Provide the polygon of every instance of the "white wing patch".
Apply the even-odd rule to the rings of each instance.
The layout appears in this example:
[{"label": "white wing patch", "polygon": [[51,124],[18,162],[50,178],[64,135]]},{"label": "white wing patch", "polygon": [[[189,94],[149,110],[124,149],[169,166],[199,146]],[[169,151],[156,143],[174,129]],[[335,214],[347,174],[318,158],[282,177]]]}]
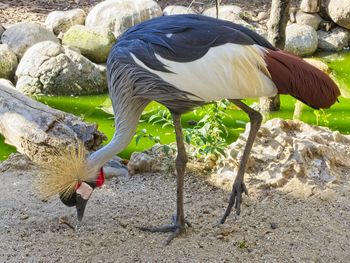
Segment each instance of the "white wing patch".
[{"label": "white wing patch", "polygon": [[[256,45],[248,46],[228,43],[221,46],[210,48],[208,52],[202,57],[194,61],[184,63],[167,60],[156,54],[157,59],[163,63],[173,73],[169,73],[155,70],[149,68],[133,54],[131,54],[136,63],[142,67],[157,75],[167,82],[184,91],[189,92],[197,96],[206,101],[219,100],[224,98],[231,99],[253,98],[265,96],[273,96],[277,94],[277,90],[271,79],[264,60],[264,49]],[[199,100],[194,97],[190,99]]]}]

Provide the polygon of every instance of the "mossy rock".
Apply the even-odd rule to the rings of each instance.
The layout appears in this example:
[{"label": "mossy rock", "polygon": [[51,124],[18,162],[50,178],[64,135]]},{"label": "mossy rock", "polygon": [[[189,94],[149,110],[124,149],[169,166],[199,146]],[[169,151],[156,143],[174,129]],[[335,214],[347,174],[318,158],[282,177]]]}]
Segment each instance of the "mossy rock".
[{"label": "mossy rock", "polygon": [[81,54],[89,59],[94,62],[99,63],[105,63],[107,59],[109,53],[112,47],[116,40],[112,32],[105,28],[99,27],[89,27],[81,25],[75,25],[68,30],[64,35],[62,42],[65,45],[77,48],[80,50]]}]

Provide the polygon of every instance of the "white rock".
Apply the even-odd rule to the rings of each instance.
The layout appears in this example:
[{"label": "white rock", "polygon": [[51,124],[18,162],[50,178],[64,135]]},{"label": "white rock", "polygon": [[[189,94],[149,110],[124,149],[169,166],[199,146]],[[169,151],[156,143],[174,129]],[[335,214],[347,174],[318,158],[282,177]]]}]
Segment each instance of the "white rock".
[{"label": "white rock", "polygon": [[308,25],[312,27],[316,30],[317,30],[322,19],[317,13],[306,13],[302,11],[298,11],[296,14],[296,22],[299,24],[304,25]]},{"label": "white rock", "polygon": [[318,43],[318,38],[315,29],[307,25],[292,24],[286,27],[286,39],[285,50],[292,53],[300,56],[313,54],[316,51]]},{"label": "white rock", "polygon": [[75,25],[70,28],[64,35],[62,40],[62,44],[77,48],[80,50],[81,54],[88,58],[92,61],[98,63],[105,63],[107,59],[109,52],[116,40],[113,34],[107,28],[99,27],[89,27],[81,25]]},{"label": "white rock", "polygon": [[[283,188],[283,191],[299,193],[307,197],[314,193],[313,189],[317,186],[326,187],[333,182],[342,183],[347,183],[350,178],[344,174],[344,171],[350,170],[350,160],[349,156],[350,150],[350,137],[339,133],[335,133],[328,128],[309,125],[303,122],[277,119],[272,119],[263,124],[257,135],[249,160],[247,167],[247,176],[249,182],[257,184],[258,187],[269,188],[274,187]],[[227,150],[227,158],[220,162],[217,173],[214,177],[223,184],[226,182],[233,181],[239,164],[249,132],[249,126],[247,126],[246,131],[240,136],[238,140],[229,146]],[[238,155],[230,156],[231,152],[238,152]],[[210,181],[215,181],[212,177]]]},{"label": "white rock", "polygon": [[15,89],[15,87],[11,81],[7,79],[4,79],[0,78],[0,85],[4,86],[11,89]]},{"label": "white rock", "polygon": [[157,162],[156,158],[144,152],[133,152],[128,163],[128,166],[129,174],[132,175],[139,173],[155,172],[156,170],[156,166]]},{"label": "white rock", "polygon": [[45,23],[46,27],[53,31],[56,36],[60,33],[65,33],[68,29],[74,25],[83,25],[85,21],[86,14],[84,10],[80,9],[71,9],[73,10],[63,11],[54,11],[48,14],[47,19],[46,17]]},{"label": "white rock", "polygon": [[317,196],[323,201],[334,201],[337,197],[337,195],[335,191],[331,189],[324,189],[326,190],[320,191],[320,192]]},{"label": "white rock", "polygon": [[[219,10],[219,19],[227,20],[228,21],[245,26],[251,28],[253,27],[239,16],[242,15],[243,10],[239,7],[234,5],[220,5]],[[216,8],[215,6],[208,9],[204,10],[202,14],[208,16],[216,18]]]},{"label": "white rock", "polygon": [[102,2],[98,4],[91,10],[86,18],[85,26],[101,26],[110,29],[114,34],[116,38],[128,28],[141,22],[155,17],[162,16],[162,11],[159,5],[155,1],[151,0],[108,0]]},{"label": "white rock", "polygon": [[107,88],[106,72],[104,67],[95,64],[73,50],[50,41],[45,41],[32,46],[24,55],[19,64],[16,72],[17,82],[16,89],[26,94],[44,94],[67,95],[72,95],[93,94],[105,92]]},{"label": "white rock", "polygon": [[339,25],[345,28],[350,29],[350,1],[348,0],[329,0],[327,8],[328,14],[333,21]]},{"label": "white rock", "polygon": [[300,5],[300,9],[304,12],[311,13],[317,13],[319,10],[318,4],[318,0],[302,0]]},{"label": "white rock", "polygon": [[331,30],[332,31],[326,32],[321,30],[317,31],[318,39],[318,48],[328,51],[340,51],[344,49],[344,48],[348,46],[349,39],[349,35],[350,35],[348,31],[339,27],[336,28]]},{"label": "white rock", "polygon": [[270,15],[268,12],[262,11],[263,12],[259,12],[257,16],[257,20],[260,21],[264,20],[269,19]]},{"label": "white rock", "polygon": [[16,70],[17,64],[17,58],[15,53],[9,49],[7,45],[5,44],[0,44],[0,78],[11,79],[13,78]]},{"label": "white rock", "polygon": [[128,170],[125,168],[116,168],[108,166],[103,168],[103,171],[106,179],[109,179],[115,177],[126,176],[128,174]]},{"label": "white rock", "polygon": [[304,58],[304,62],[305,61],[317,68],[325,73],[329,75],[331,72],[331,70],[326,63],[325,63],[320,60],[312,58]]},{"label": "white rock", "polygon": [[167,6],[163,11],[163,15],[165,16],[169,15],[184,14],[195,14],[195,12],[192,8],[184,7],[186,6],[169,5],[171,6]]},{"label": "white rock", "polygon": [[42,26],[38,24],[33,23],[23,22],[10,27],[2,34],[1,40],[3,44],[7,44],[11,50],[15,52],[18,57],[22,57],[26,50],[35,44],[46,40],[54,42],[59,43],[59,41],[53,33],[49,30]]}]

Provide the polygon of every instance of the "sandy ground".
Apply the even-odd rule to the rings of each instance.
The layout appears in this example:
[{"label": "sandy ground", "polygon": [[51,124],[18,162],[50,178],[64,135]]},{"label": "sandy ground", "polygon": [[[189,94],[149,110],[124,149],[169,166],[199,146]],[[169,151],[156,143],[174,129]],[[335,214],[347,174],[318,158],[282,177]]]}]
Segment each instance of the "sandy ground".
[{"label": "sandy ground", "polygon": [[277,190],[257,190],[253,184],[249,184],[250,196],[244,198],[242,215],[238,218],[231,215],[225,224],[218,227],[217,223],[226,206],[228,192],[207,184],[205,176],[199,176],[192,173],[187,174],[185,181],[185,207],[187,218],[193,225],[186,233],[176,239],[169,246],[163,246],[168,234],[149,233],[138,230],[137,226],[157,226],[169,223],[175,208],[176,177],[171,174],[144,174],[110,179],[102,188],[96,191],[88,205],[81,228],[77,232],[58,222],[60,217],[64,217],[73,224],[77,223],[74,209],[65,207],[57,198],[44,203],[34,193],[31,185],[36,169],[20,157],[13,157],[0,165],[0,205],[0,262],[349,262],[350,250],[350,211],[349,206],[350,184],[333,185],[335,194],[331,196],[300,198],[293,197],[293,192],[288,194]]},{"label": "sandy ground", "polygon": [[[191,172],[186,175],[185,206],[187,218],[193,225],[186,233],[176,239],[168,246],[163,245],[169,234],[148,233],[139,230],[137,226],[157,226],[169,223],[175,210],[176,178],[173,174],[161,173],[126,176],[109,180],[102,189],[97,190],[89,202],[83,223],[78,232],[65,225],[59,224],[59,218],[63,217],[73,224],[76,224],[75,208],[66,208],[57,198],[45,202],[41,201],[32,190],[32,182],[36,173],[36,168],[19,156],[11,158],[0,165],[0,262],[140,262],[349,262],[350,252],[350,207],[349,203],[350,183],[344,182],[332,186],[332,194],[317,195],[306,198],[299,197],[293,190],[288,193],[276,189],[270,190],[258,190],[253,182],[249,183],[250,196],[244,198],[241,216],[237,218],[232,214],[224,225],[216,225],[226,208],[228,192],[208,184],[204,175]],[[0,23],[13,23],[23,21],[43,21],[49,11],[81,7],[87,10],[98,1],[83,1],[5,0],[0,2]],[[238,5],[254,3],[256,7],[255,11],[264,10],[270,1],[264,0],[255,1],[237,0]],[[175,3],[188,5],[191,1],[166,1],[158,1],[162,6]]]}]

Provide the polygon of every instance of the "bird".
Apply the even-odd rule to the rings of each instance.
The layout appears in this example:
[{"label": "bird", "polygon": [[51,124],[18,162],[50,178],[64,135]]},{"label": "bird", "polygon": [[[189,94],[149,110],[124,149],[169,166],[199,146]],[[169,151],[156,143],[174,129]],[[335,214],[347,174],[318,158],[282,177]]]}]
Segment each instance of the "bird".
[{"label": "bird", "polygon": [[147,227],[141,229],[153,232],[170,232],[167,244],[191,225],[185,218],[183,203],[184,176],[188,159],[186,153],[181,123],[181,115],[203,105],[222,99],[227,99],[248,115],[251,123],[248,137],[229,199],[229,203],[219,223],[224,223],[234,207],[238,215],[240,214],[243,193],[248,194],[248,190],[244,182],[244,174],[253,143],[262,121],[262,115],[243,101],[247,98],[269,97],[279,94],[288,94],[315,109],[328,108],[336,102],[340,92],[335,82],[327,75],[298,57],[278,49],[273,46],[263,37],[246,27],[227,21],[199,15],[187,14],[157,17],[138,24],[130,28],[118,38],[111,50],[107,62],[107,72],[109,95],[111,99],[115,118],[115,133],[110,142],[99,150],[87,155],[81,163],[86,167],[85,174],[68,182],[69,187],[59,187],[61,199],[69,205],[77,207],[78,219],[82,220],[86,204],[96,185],[96,181],[103,182],[103,167],[107,161],[123,150],[132,139],[143,110],[151,101],[155,101],[167,107],[172,116],[176,136],[177,154],[175,161],[177,184],[176,214],[171,224],[155,228]]}]

